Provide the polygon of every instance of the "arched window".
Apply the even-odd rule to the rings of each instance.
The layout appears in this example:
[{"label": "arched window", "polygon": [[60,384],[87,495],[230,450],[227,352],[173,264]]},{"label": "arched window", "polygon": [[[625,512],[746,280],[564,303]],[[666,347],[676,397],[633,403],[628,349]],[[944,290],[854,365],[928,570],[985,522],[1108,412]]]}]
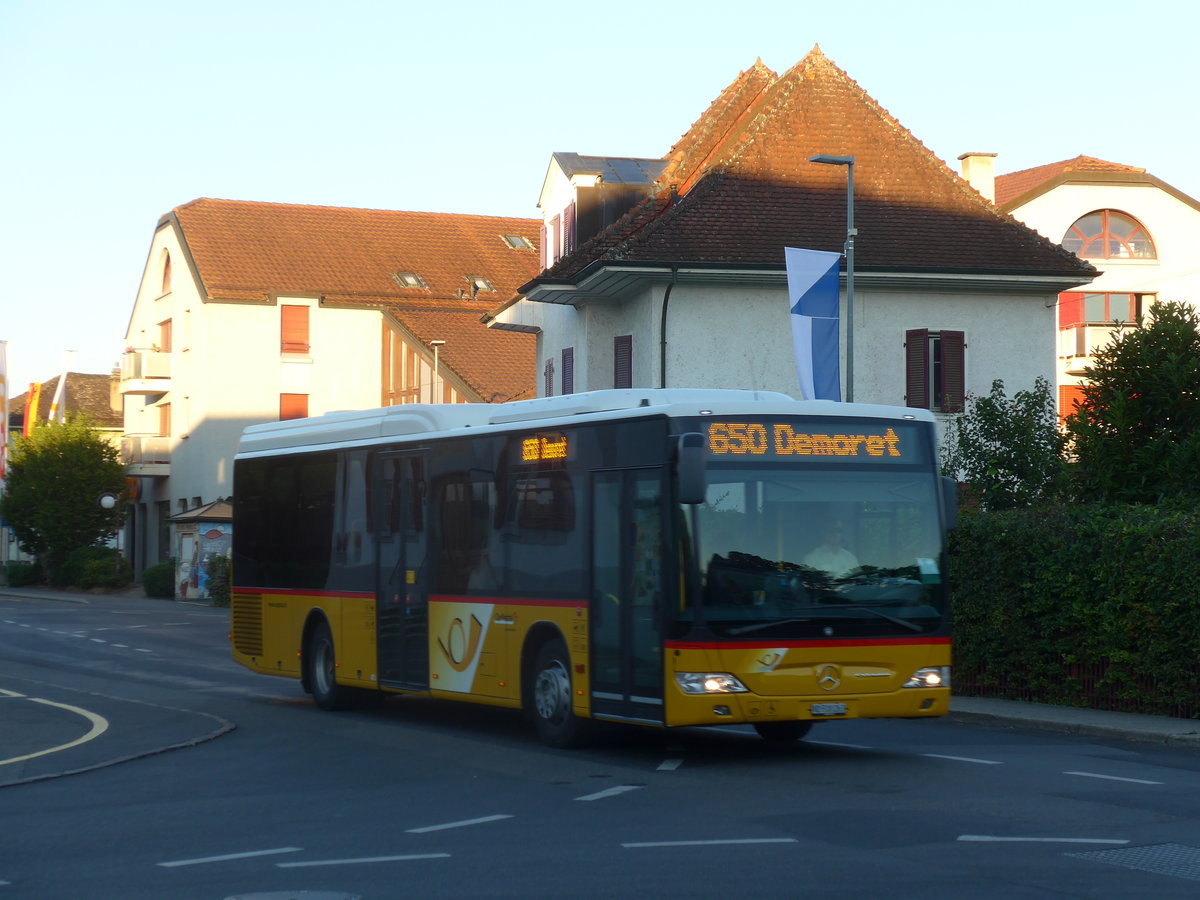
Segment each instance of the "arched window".
[{"label": "arched window", "polygon": [[168,294],[171,290],[171,286],[172,268],[171,259],[168,251],[164,249],[162,253],[162,277],[161,294]]},{"label": "arched window", "polygon": [[1156,253],[1153,242],[1142,224],[1132,217],[1118,211],[1105,209],[1094,211],[1078,219],[1067,231],[1061,243],[1064,248],[1085,259],[1156,259]]}]

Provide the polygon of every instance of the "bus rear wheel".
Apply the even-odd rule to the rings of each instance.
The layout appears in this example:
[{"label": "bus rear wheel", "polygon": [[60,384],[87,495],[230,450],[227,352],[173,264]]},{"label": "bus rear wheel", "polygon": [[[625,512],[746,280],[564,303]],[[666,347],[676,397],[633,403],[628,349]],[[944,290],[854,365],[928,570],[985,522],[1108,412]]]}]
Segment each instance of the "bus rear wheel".
[{"label": "bus rear wheel", "polygon": [[813,723],[809,721],[774,721],[755,723],[753,727],[761,738],[771,743],[792,743],[803,739],[811,730]]},{"label": "bus rear wheel", "polygon": [[563,640],[556,639],[543,644],[536,657],[531,697],[531,706],[536,730],[542,741],[551,746],[562,748],[577,746],[585,737],[585,723],[573,713],[569,654]]},{"label": "bus rear wheel", "polygon": [[354,705],[354,690],[336,683],[336,657],[332,633],[327,622],[321,620],[311,632],[305,657],[305,663],[308,668],[307,679],[315,702],[322,710],[342,710]]}]

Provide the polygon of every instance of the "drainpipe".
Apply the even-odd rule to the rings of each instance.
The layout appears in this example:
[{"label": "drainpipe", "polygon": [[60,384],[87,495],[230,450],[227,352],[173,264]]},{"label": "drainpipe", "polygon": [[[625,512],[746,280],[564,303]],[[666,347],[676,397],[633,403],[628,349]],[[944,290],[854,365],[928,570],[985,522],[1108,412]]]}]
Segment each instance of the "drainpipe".
[{"label": "drainpipe", "polygon": [[671,294],[677,280],[677,267],[672,265],[672,279],[665,291],[661,309],[660,324],[660,388],[666,388],[666,332],[667,310]]}]

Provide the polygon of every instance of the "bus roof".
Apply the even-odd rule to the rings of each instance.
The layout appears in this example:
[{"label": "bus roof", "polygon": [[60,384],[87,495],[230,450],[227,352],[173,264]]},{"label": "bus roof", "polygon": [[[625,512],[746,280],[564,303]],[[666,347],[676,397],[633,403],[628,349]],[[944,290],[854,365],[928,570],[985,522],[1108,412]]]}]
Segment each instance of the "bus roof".
[{"label": "bus roof", "polygon": [[614,389],[492,404],[408,404],[367,410],[334,412],[316,417],[265,423],[246,427],[240,440],[238,455],[335,444],[370,443],[389,438],[447,436],[467,428],[486,428],[490,433],[526,429],[532,425],[543,427],[651,416],[688,417],[702,415],[800,415],[840,418],[914,419],[933,423],[934,417],[929,411],[890,406],[819,401],[798,401],[783,393],[745,390],[671,389]]}]

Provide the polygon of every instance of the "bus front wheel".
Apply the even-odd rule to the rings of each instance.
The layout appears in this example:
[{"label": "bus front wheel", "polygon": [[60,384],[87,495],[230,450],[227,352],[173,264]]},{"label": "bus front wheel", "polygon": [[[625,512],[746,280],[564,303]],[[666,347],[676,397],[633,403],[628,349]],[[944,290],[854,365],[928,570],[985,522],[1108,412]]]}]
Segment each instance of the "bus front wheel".
[{"label": "bus front wheel", "polygon": [[577,745],[584,737],[585,723],[574,714],[572,704],[570,665],[569,655],[565,643],[558,638],[542,645],[537,654],[534,669],[531,703],[536,730],[542,741],[552,746],[563,748]]},{"label": "bus front wheel", "polygon": [[338,684],[336,680],[336,658],[332,633],[327,622],[322,621],[315,626],[310,636],[305,661],[308,668],[307,679],[313,697],[317,705],[324,710],[341,710],[353,705],[353,690]]},{"label": "bus front wheel", "polygon": [[774,721],[756,723],[753,727],[761,738],[772,743],[791,743],[803,739],[810,731],[813,723],[809,721]]}]

